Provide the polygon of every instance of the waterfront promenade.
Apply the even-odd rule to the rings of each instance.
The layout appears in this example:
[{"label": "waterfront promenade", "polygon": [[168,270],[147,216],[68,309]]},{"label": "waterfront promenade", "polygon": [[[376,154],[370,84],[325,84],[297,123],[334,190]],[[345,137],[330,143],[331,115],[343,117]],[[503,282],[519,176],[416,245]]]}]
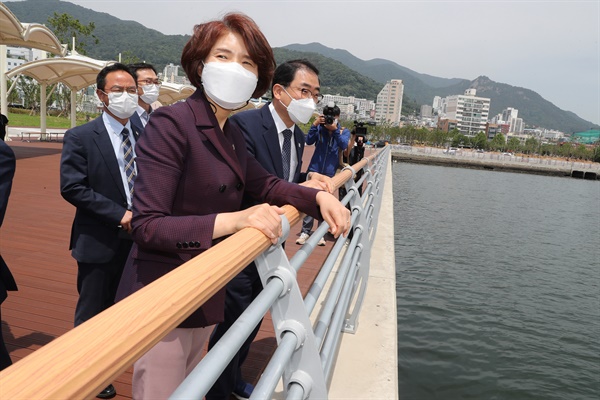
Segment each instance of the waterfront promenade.
[{"label": "waterfront promenade", "polygon": [[443,152],[446,150],[441,148],[392,145],[392,158],[396,161],[419,163],[447,166],[484,169],[500,171],[558,176],[583,178],[593,180],[600,179],[600,163],[561,159],[555,158],[518,155],[512,155],[496,152],[485,152],[481,153],[470,149],[459,149],[450,154]]},{"label": "waterfront promenade", "polygon": [[[12,292],[2,306],[2,329],[12,360],[16,362],[72,328],[74,307],[77,299],[76,286],[76,265],[67,248],[74,208],[63,200],[59,192],[59,163],[62,146],[60,142],[21,141],[20,137],[11,135],[13,140],[8,142],[17,156],[17,170],[7,213],[0,234],[0,248],[19,285],[19,292]],[[391,222],[379,226],[372,265],[366,301],[360,320],[357,334],[344,337],[330,389],[330,399],[388,399],[397,397],[397,381],[395,283],[393,244],[393,226]],[[243,369],[245,379],[255,383],[276,345],[271,321],[267,315]],[[298,274],[301,291],[306,292],[333,243],[329,240],[326,247],[317,247]],[[131,398],[131,367],[115,381],[119,399]],[[389,215],[393,206],[391,192],[391,174],[388,170],[382,215]],[[300,248],[294,242],[301,227],[293,227],[286,249],[289,258]],[[311,156],[308,146],[305,159]]]}]

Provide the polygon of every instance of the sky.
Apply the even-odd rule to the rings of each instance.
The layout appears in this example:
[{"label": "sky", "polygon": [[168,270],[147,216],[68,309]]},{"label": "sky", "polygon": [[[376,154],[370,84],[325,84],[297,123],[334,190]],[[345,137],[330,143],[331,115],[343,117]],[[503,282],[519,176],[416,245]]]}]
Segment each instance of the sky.
[{"label": "sky", "polygon": [[191,34],[194,25],[218,18],[230,11],[244,12],[255,20],[273,47],[281,47],[289,44],[318,42],[330,48],[344,49],[362,60],[377,58],[390,60],[417,72],[445,78],[461,78],[471,80],[484,75],[497,82],[533,90],[563,110],[571,111],[588,121],[600,124],[600,0],[531,1],[521,0],[436,1],[426,0],[299,1],[279,0],[248,1],[154,0],[71,0],[71,2],[96,11],[105,12],[124,20],[133,20],[165,34]]}]

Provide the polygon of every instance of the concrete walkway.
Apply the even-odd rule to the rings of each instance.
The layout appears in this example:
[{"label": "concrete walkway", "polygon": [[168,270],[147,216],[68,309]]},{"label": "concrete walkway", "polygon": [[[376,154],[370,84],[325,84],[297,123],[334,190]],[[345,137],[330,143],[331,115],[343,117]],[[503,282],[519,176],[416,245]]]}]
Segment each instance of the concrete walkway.
[{"label": "concrete walkway", "polygon": [[340,399],[389,400],[398,398],[397,337],[396,278],[393,218],[389,218],[393,213],[393,190],[391,164],[391,159],[388,163],[378,226],[371,253],[371,262],[366,295],[358,322],[358,328],[355,334],[343,333],[339,354],[335,363],[335,368],[330,386],[329,399]]}]

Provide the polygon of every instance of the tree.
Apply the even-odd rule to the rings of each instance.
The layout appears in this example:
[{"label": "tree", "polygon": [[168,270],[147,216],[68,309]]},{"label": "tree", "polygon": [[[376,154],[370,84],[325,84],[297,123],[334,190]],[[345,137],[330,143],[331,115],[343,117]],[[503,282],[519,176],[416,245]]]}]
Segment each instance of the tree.
[{"label": "tree", "polygon": [[131,51],[127,50],[121,53],[121,63],[126,64],[133,64],[142,62],[142,60]]},{"label": "tree", "polygon": [[594,150],[593,155],[592,161],[595,162],[600,162],[600,145],[597,145]]},{"label": "tree", "polygon": [[98,38],[93,33],[95,25],[92,21],[87,25],[82,24],[79,20],[66,13],[60,14],[60,15],[54,12],[52,17],[48,17],[48,22],[54,33],[62,43],[66,43],[69,49],[73,51],[72,44],[72,38],[75,38],[76,47],[75,50],[81,54],[87,54],[85,49],[91,39],[92,44],[98,44],[99,42]]},{"label": "tree", "polygon": [[38,99],[40,98],[40,85],[31,78],[20,74],[18,84],[20,89],[23,94],[24,103],[24,107],[30,109],[32,115],[39,107]]},{"label": "tree", "polygon": [[487,137],[485,133],[480,131],[471,141],[471,142],[473,146],[474,147],[478,149],[486,149],[487,147]]},{"label": "tree", "polygon": [[501,133],[499,133],[494,136],[490,143],[490,148],[491,148],[495,150],[502,150],[504,149],[506,145],[506,141],[505,136]]},{"label": "tree", "polygon": [[508,141],[506,145],[507,150],[513,152],[515,152],[519,150],[520,146],[520,141],[519,139],[515,137],[511,137]]},{"label": "tree", "polygon": [[452,147],[463,147],[470,146],[470,141],[468,137],[458,132],[459,133],[456,133],[452,139],[452,144],[451,142]]},{"label": "tree", "polygon": [[[14,104],[21,103],[21,99],[18,90],[17,86],[15,86],[12,91],[8,94],[7,103],[10,104]],[[9,88],[13,86],[14,80],[7,80],[7,87]]]},{"label": "tree", "polygon": [[522,151],[527,154],[531,154],[536,153],[540,145],[540,142],[536,139],[532,137],[526,139],[524,147]]}]

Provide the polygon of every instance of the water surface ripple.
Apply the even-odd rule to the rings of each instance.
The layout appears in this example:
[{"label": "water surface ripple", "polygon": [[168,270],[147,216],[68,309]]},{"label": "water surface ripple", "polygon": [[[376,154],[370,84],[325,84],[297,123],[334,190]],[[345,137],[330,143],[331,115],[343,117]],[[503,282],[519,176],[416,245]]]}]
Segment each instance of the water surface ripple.
[{"label": "water surface ripple", "polygon": [[398,163],[393,165],[398,319],[399,392],[401,400],[464,399],[600,399],[600,183],[575,179]]}]

